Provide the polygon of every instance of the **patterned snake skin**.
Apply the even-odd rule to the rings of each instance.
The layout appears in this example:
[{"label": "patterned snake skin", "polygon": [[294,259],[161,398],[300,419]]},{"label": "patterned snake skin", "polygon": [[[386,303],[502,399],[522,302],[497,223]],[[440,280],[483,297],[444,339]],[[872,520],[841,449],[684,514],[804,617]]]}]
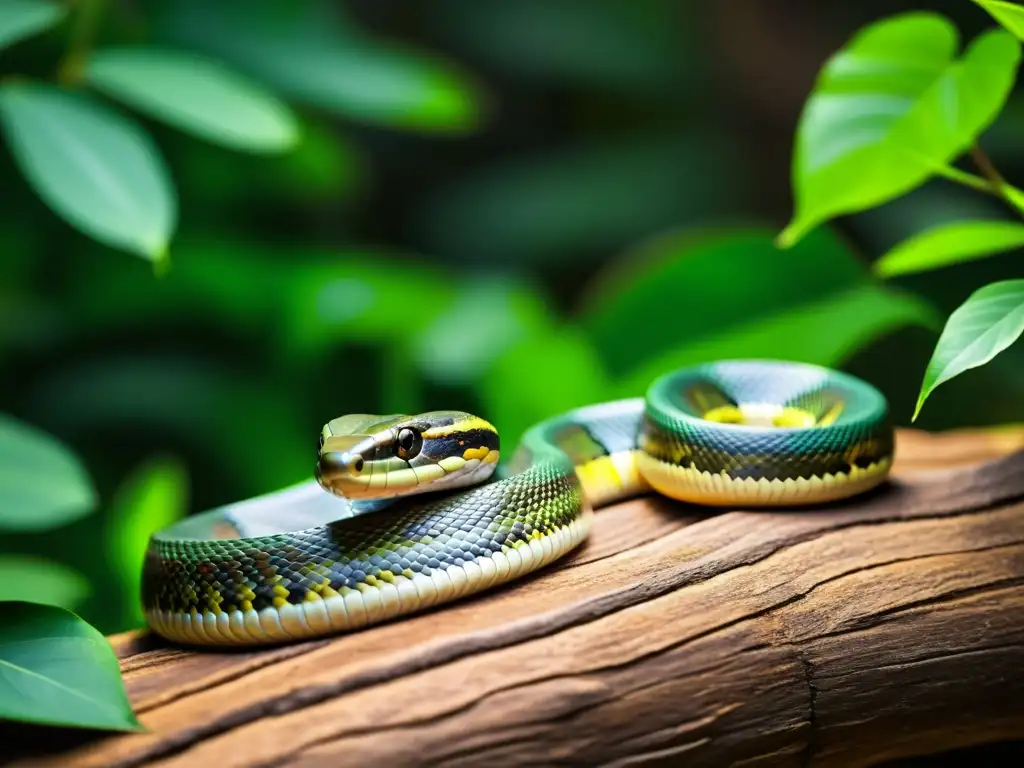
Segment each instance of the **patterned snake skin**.
[{"label": "patterned snake skin", "polygon": [[[542,422],[526,432],[509,466],[488,483],[442,495],[402,496],[383,504],[339,499],[313,482],[194,516],[152,536],[142,577],[142,603],[151,628],[178,642],[208,645],[268,644],[339,633],[426,609],[505,583],[554,561],[586,540],[593,508],[652,489],[676,498],[705,504],[778,505],[812,504],[862,492],[884,480],[891,462],[892,431],[884,398],[866,383],[827,369],[790,363],[735,360],[672,373],[654,383],[645,397],[588,406]],[[466,456],[484,456],[489,451],[472,443],[490,426],[467,414],[471,427],[434,442],[449,451],[466,450]],[[783,417],[800,423],[781,427],[769,422]],[[497,459],[497,433],[486,436]]]}]

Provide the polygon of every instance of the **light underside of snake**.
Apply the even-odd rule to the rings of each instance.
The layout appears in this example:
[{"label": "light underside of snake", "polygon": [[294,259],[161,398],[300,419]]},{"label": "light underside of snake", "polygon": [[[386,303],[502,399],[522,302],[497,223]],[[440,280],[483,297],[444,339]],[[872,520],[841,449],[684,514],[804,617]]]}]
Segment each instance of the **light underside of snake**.
[{"label": "light underside of snake", "polygon": [[501,585],[556,561],[587,539],[594,509],[642,493],[657,492],[684,502],[734,508],[802,508],[830,503],[872,489],[886,478],[892,462],[893,433],[885,400],[873,387],[848,375],[815,366],[769,361],[727,361],[673,372],[653,383],[646,397],[587,406],[544,421],[527,431],[507,468],[495,472],[500,454],[497,430],[479,417],[454,411],[385,416],[351,415],[332,420],[323,430],[316,481],[193,516],[152,537],[143,574],[142,599],[147,621],[156,632],[174,641],[206,645],[272,644],[340,633],[435,607]]}]

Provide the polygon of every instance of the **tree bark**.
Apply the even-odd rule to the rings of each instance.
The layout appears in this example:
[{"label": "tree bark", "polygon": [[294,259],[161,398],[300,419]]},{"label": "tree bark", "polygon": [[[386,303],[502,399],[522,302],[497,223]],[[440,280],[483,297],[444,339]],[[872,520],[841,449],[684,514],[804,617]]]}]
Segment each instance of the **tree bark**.
[{"label": "tree bark", "polygon": [[135,632],[113,638],[133,705],[149,733],[111,736],[21,728],[0,735],[22,763],[68,766],[443,765],[660,765],[857,766],[1024,736],[1024,431],[934,434],[900,431],[893,482],[874,493],[815,511],[715,512],[650,496],[598,511],[591,539],[577,553],[501,590],[355,634],[261,651],[191,652]]}]

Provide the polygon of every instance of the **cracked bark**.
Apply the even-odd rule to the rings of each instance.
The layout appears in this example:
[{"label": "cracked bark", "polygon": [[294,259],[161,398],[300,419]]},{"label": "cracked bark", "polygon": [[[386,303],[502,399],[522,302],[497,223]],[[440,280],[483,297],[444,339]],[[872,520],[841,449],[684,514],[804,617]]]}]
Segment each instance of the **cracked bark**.
[{"label": "cracked bark", "polygon": [[187,765],[344,765],[355,763],[474,765],[497,761],[507,764],[865,765],[1018,736],[1024,731],[1024,455],[1012,452],[1021,442],[982,433],[931,436],[906,432],[899,435],[896,478],[881,492],[818,511],[714,513],[651,497],[599,511],[591,541],[570,559],[493,593],[349,636],[255,652],[188,652],[135,633],[114,638],[130,696],[148,734],[109,736],[8,727],[0,730],[1,755],[16,763],[70,766]]}]

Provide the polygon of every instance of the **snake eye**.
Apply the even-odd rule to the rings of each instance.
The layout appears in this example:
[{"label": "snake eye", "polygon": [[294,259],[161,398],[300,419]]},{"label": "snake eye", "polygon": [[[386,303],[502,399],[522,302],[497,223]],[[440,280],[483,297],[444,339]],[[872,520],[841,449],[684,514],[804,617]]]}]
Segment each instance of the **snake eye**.
[{"label": "snake eye", "polygon": [[418,454],[422,446],[422,439],[420,434],[415,430],[408,428],[402,428],[397,435],[396,446],[396,455],[403,460],[409,460]]}]

